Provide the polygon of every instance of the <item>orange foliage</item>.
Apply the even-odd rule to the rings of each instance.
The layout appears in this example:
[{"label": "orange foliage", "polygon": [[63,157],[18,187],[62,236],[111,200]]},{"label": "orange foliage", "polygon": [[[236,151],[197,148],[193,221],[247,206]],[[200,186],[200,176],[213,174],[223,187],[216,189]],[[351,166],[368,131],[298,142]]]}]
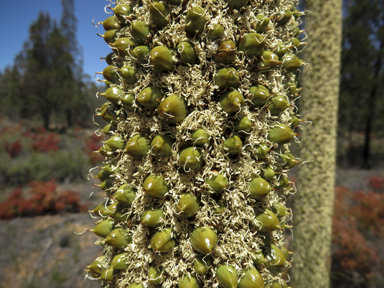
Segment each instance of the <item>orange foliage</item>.
[{"label": "orange foliage", "polygon": [[[339,266],[344,273],[356,271],[366,278],[373,271],[374,267],[378,260],[376,249],[370,246],[364,234],[371,229],[376,229],[375,227],[384,221],[384,215],[377,212],[373,201],[384,201],[383,195],[378,194],[371,192],[367,193],[361,192],[353,192],[344,187],[336,187],[335,192],[335,201],[333,221],[333,252],[332,254],[334,270]],[[365,222],[368,225],[360,225]]]},{"label": "orange foliage", "polygon": [[57,187],[55,179],[47,182],[32,181],[28,184],[30,188],[29,191],[30,196],[28,198],[24,198],[22,194],[22,189],[20,188],[15,189],[8,199],[0,204],[0,219],[11,219],[18,216],[34,216],[48,214],[55,214],[63,211],[70,212],[83,212],[87,211],[87,205],[81,204],[81,200],[78,193],[70,190],[64,191],[60,193],[57,191]]}]

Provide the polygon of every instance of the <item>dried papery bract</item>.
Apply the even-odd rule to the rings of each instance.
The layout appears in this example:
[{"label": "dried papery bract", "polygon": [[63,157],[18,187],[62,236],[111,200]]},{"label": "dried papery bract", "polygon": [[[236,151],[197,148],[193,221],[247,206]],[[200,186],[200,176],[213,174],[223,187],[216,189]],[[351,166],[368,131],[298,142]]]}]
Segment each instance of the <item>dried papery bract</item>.
[{"label": "dried papery bract", "polygon": [[292,44],[297,36],[298,21],[293,10],[297,0],[271,1],[228,0],[222,1],[188,1],[172,0],[156,1],[119,0],[109,8],[115,15],[104,23],[112,34],[107,40],[113,53],[106,57],[108,65],[102,72],[110,87],[98,94],[108,101],[97,110],[97,115],[106,121],[102,130],[107,138],[98,153],[106,157],[104,167],[117,167],[115,173],[107,173],[108,169],[97,173],[108,198],[93,211],[101,219],[93,230],[103,236],[104,258],[92,264],[86,271],[101,278],[105,287],[112,284],[119,288],[134,287],[211,287],[234,288],[263,287],[265,283],[284,283],[283,267],[290,266],[283,253],[283,227],[287,227],[291,217],[284,201],[293,192],[286,172],[299,161],[289,152],[289,144],[298,134],[294,131],[297,121],[295,101],[298,97],[297,70],[305,63],[296,56],[297,50]]}]

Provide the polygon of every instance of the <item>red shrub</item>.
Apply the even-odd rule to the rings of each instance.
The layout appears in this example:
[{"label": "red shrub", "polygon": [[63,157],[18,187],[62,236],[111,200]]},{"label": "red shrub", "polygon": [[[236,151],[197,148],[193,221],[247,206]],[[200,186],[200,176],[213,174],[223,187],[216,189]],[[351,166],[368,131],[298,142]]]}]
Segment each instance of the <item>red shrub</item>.
[{"label": "red shrub", "polygon": [[334,268],[334,272],[338,270],[345,274],[352,275],[354,272],[360,274],[364,279],[368,279],[378,261],[377,252],[371,245],[366,235],[370,232],[375,232],[384,221],[383,212],[378,211],[383,208],[376,206],[383,206],[383,195],[372,192],[365,193],[363,192],[353,192],[344,187],[336,187],[335,192],[335,196],[333,222],[333,237],[332,241],[333,247],[332,259]]},{"label": "red shrub", "polygon": [[101,141],[103,140],[103,136],[98,136],[94,134],[92,134],[92,136],[86,139],[84,152],[90,157],[90,163],[93,165],[99,163],[104,160],[104,157],[94,152],[100,149],[102,145]]},{"label": "red shrub", "polygon": [[7,154],[12,158],[14,158],[18,156],[22,149],[22,145],[19,140],[18,140],[9,145],[8,141],[5,141],[3,145],[4,148]]},{"label": "red shrub", "polygon": [[35,139],[35,141],[32,145],[33,150],[36,152],[44,152],[55,151],[59,150],[58,144],[60,143],[60,139],[59,136],[53,133],[50,133],[46,135],[42,134],[39,134],[33,135],[37,137],[31,137]]},{"label": "red shrub", "polygon": [[20,188],[15,189],[8,199],[0,204],[0,219],[11,219],[18,216],[32,216],[48,214],[55,214],[62,211],[71,212],[85,212],[87,209],[87,205],[80,203],[81,200],[77,192],[68,190],[58,194],[56,182],[53,178],[53,180],[46,182],[32,181],[28,184],[30,188],[29,191],[30,196],[27,198],[22,197],[22,189]]},{"label": "red shrub", "polygon": [[382,189],[384,184],[384,177],[377,176],[373,176],[369,178],[370,186],[374,189]]}]

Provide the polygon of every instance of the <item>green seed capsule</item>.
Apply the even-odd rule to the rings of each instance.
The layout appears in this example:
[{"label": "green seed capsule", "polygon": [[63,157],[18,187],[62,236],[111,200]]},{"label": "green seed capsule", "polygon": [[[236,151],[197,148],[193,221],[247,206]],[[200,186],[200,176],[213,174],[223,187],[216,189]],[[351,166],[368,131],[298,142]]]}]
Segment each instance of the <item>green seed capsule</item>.
[{"label": "green seed capsule", "polygon": [[108,125],[104,126],[102,130],[100,131],[107,135],[112,135],[113,133],[117,128],[116,126],[111,124],[106,124]]},{"label": "green seed capsule", "polygon": [[107,210],[106,205],[103,201],[102,203],[98,204],[94,209],[89,211],[90,212],[94,213],[95,215],[100,217],[104,217],[108,215],[106,211]]},{"label": "green seed capsule", "polygon": [[197,148],[193,147],[190,147],[185,149],[180,153],[179,158],[179,163],[182,168],[186,171],[190,170],[197,170],[201,168],[203,163],[200,152]]},{"label": "green seed capsule", "polygon": [[295,55],[291,54],[285,54],[283,58],[282,68],[286,70],[288,72],[293,72],[295,71],[302,66],[305,62]]},{"label": "green seed capsule", "polygon": [[116,29],[120,29],[120,26],[118,22],[118,18],[114,15],[107,18],[102,22],[98,22],[98,24],[102,24],[104,28],[106,31]]},{"label": "green seed capsule", "polygon": [[185,42],[180,42],[177,46],[177,50],[179,54],[180,58],[180,60],[184,63],[188,63],[192,65],[197,63],[197,57],[195,53],[193,45],[191,43],[187,42],[183,41]]},{"label": "green seed capsule", "polygon": [[280,203],[275,203],[277,204],[274,204],[273,208],[275,212],[277,217],[279,218],[284,217],[287,213],[287,209],[284,205]]},{"label": "green seed capsule", "polygon": [[114,153],[108,145],[103,145],[99,150],[94,153],[97,153],[101,155],[106,157],[110,157],[114,156]]},{"label": "green seed capsule", "polygon": [[131,55],[135,58],[141,63],[144,64],[148,62],[148,58],[150,53],[150,48],[147,46],[142,45],[136,47],[131,51]]},{"label": "green seed capsule", "polygon": [[127,51],[127,50],[132,48],[136,45],[135,43],[132,39],[125,37],[118,39],[109,45],[113,48],[117,50],[119,56],[124,57],[129,55]]},{"label": "green seed capsule", "polygon": [[92,276],[96,278],[100,277],[101,273],[106,269],[107,265],[107,257],[104,255],[95,259],[90,265],[85,267],[85,270],[89,271],[92,275]]},{"label": "green seed capsule", "polygon": [[89,230],[90,231],[96,234],[96,235],[104,238],[113,230],[115,222],[113,220],[107,219],[109,220],[104,220],[98,223],[94,228]]},{"label": "green seed capsule", "polygon": [[217,268],[216,274],[219,285],[223,288],[237,288],[238,286],[238,275],[236,270],[233,266],[227,265],[222,265]]},{"label": "green seed capsule", "polygon": [[133,11],[132,7],[128,5],[124,5],[120,4],[121,5],[116,5],[114,8],[110,7],[109,7],[114,13],[120,23],[124,25],[127,21],[124,16],[128,16],[133,13]]},{"label": "green seed capsule", "polygon": [[124,184],[115,192],[114,197],[120,204],[125,205],[132,205],[132,204],[136,197],[136,193],[135,189],[130,186],[127,185],[129,184]]},{"label": "green seed capsule", "polygon": [[264,281],[262,277],[256,268],[252,267],[249,267],[245,272],[239,283],[239,288],[264,288]]},{"label": "green seed capsule", "polygon": [[224,35],[224,27],[220,24],[215,24],[212,29],[208,32],[208,37],[209,41],[213,42],[223,37]]},{"label": "green seed capsule", "polygon": [[293,46],[296,46],[294,47],[299,48],[303,45],[309,44],[306,42],[302,42],[297,38],[293,38],[292,41]]},{"label": "green seed capsule", "polygon": [[279,189],[289,186],[290,182],[286,176],[285,175],[281,175],[279,179],[278,180],[277,185],[275,187]]},{"label": "green seed capsule", "polygon": [[113,103],[111,104],[118,105],[118,103],[122,94],[123,94],[123,91],[117,87],[110,87],[103,93],[99,93],[99,95],[104,96],[109,101]]},{"label": "green seed capsule", "polygon": [[161,198],[161,199],[166,197],[165,194],[169,191],[169,187],[162,174],[150,174],[144,181],[143,185],[143,189],[147,194],[157,198]]},{"label": "green seed capsule", "polygon": [[247,6],[248,4],[248,0],[224,0],[227,4],[228,2],[228,6],[233,9],[240,10],[242,8]]},{"label": "green seed capsule", "polygon": [[96,178],[102,182],[103,182],[108,179],[109,179],[109,176],[111,176],[106,173],[105,172],[104,170],[100,170],[96,176],[94,177]]},{"label": "green seed capsule", "polygon": [[277,96],[274,96],[268,100],[269,107],[268,108],[272,116],[277,116],[282,112],[289,107],[291,106],[285,97],[280,95],[275,95]]},{"label": "green seed capsule", "polygon": [[161,225],[161,219],[165,219],[165,216],[163,211],[159,209],[154,209],[156,210],[146,210],[143,214],[141,219],[141,223],[148,227],[155,228]]},{"label": "green seed capsule", "polygon": [[150,86],[140,91],[139,95],[138,93],[137,101],[146,108],[152,111],[156,110],[160,103],[160,99],[164,96],[160,88],[154,87],[155,86]]},{"label": "green seed capsule", "polygon": [[180,5],[182,1],[180,0],[165,0],[168,2],[172,5],[176,5],[179,6]]},{"label": "green seed capsule", "polygon": [[229,153],[227,154],[231,157],[235,157],[239,156],[242,150],[243,145],[241,139],[236,135],[233,136],[225,140],[223,144],[225,148],[225,151]]},{"label": "green seed capsule", "polygon": [[194,271],[200,275],[203,275],[208,272],[208,270],[212,265],[212,258],[209,256],[204,256],[206,257],[201,256],[197,256],[194,261],[193,263],[193,267]]},{"label": "green seed capsule", "polygon": [[143,284],[139,283],[132,283],[125,288],[145,288]]},{"label": "green seed capsule", "polygon": [[181,276],[183,277],[179,277],[178,286],[178,288],[200,288],[201,286],[198,281],[196,277],[188,274],[186,275]]},{"label": "green seed capsule", "polygon": [[219,193],[223,193],[227,187],[228,185],[228,178],[222,173],[218,173],[215,175],[211,176],[211,177],[206,179],[206,182],[214,192]]},{"label": "green seed capsule", "polygon": [[216,85],[218,85],[220,89],[224,89],[230,87],[237,87],[239,83],[239,75],[237,71],[233,68],[221,68],[216,72],[214,80]]},{"label": "green seed capsule", "polygon": [[249,91],[250,93],[251,94],[253,107],[259,107],[264,106],[267,100],[270,96],[269,90],[264,86],[262,85],[258,85],[256,86],[252,86]]},{"label": "green seed capsule", "polygon": [[235,43],[231,40],[226,40],[221,43],[218,49],[217,53],[214,57],[214,61],[218,63],[229,64],[233,63],[235,61],[236,57],[236,47]]},{"label": "green seed capsule", "polygon": [[196,34],[200,32],[205,29],[204,28],[206,23],[205,14],[205,10],[199,6],[193,6],[192,8],[188,10],[185,20],[186,26],[185,25],[185,30],[188,34],[192,35]]},{"label": "green seed capsule", "polygon": [[259,226],[260,231],[273,231],[281,227],[278,225],[280,224],[279,220],[275,214],[271,211],[267,209],[264,209],[266,210],[262,213],[257,215],[255,218],[258,222],[262,222],[261,223]]},{"label": "green seed capsule", "polygon": [[217,234],[211,228],[207,227],[201,227],[203,228],[198,228],[194,229],[190,237],[190,241],[192,245],[193,248],[198,252],[202,254],[210,254],[215,247],[217,243]]},{"label": "green seed capsule", "polygon": [[164,28],[168,23],[168,20],[169,10],[168,6],[161,2],[155,1],[150,4],[150,6],[149,11],[151,19],[152,22],[160,29]]},{"label": "green seed capsule", "polygon": [[137,81],[136,75],[136,71],[130,66],[124,66],[121,68],[117,70],[121,73],[122,78],[124,79],[126,83],[131,84],[135,84]]},{"label": "green seed capsule", "polygon": [[262,59],[261,63],[258,65],[263,69],[261,70],[266,70],[274,68],[279,64],[282,63],[279,59],[278,55],[268,50],[264,50],[261,57]]},{"label": "green seed capsule", "polygon": [[114,29],[113,30],[109,30],[107,31],[103,34],[96,34],[102,37],[106,43],[110,43],[109,44],[113,42],[117,39],[117,32],[120,30]]},{"label": "green seed capsule", "polygon": [[129,111],[134,111],[134,107],[133,105],[135,101],[135,95],[131,93],[129,93],[124,95],[119,99],[125,108]]},{"label": "green seed capsule", "polygon": [[295,95],[296,97],[298,93],[302,90],[304,89],[302,88],[297,88],[297,83],[288,83],[289,90],[292,95],[291,94],[290,98],[294,98]]},{"label": "green seed capsule", "polygon": [[107,164],[103,167],[97,167],[103,169],[108,175],[112,175],[117,173],[118,171],[119,173],[119,169],[115,166],[114,168],[111,164]]},{"label": "green seed capsule", "polygon": [[221,203],[219,203],[219,207],[214,210],[214,213],[217,214],[222,214],[226,211],[226,207]]},{"label": "green seed capsule", "polygon": [[115,151],[119,149],[123,149],[124,148],[126,144],[124,139],[119,136],[113,136],[109,138],[105,143],[107,145],[111,148],[112,151]]},{"label": "green seed capsule", "polygon": [[116,54],[112,52],[110,53],[104,58],[103,57],[100,59],[105,59],[108,65],[113,65],[113,60],[112,60]]},{"label": "green seed capsule", "polygon": [[293,12],[288,9],[284,9],[286,10],[282,10],[279,14],[277,21],[278,24],[282,25],[287,23],[291,18],[293,14]]},{"label": "green seed capsule", "polygon": [[115,83],[119,81],[119,77],[116,71],[117,67],[113,65],[109,65],[104,69],[102,73],[104,78],[112,83]]},{"label": "green seed capsule", "polygon": [[286,257],[285,256],[282,252],[276,245],[272,244],[271,243],[271,248],[270,252],[267,256],[266,258],[267,262],[266,261],[265,265],[268,269],[273,268],[278,268],[283,267],[286,261]]},{"label": "green seed capsule", "polygon": [[120,270],[127,269],[129,265],[128,266],[127,259],[125,253],[121,253],[114,256],[111,261],[111,267],[116,270]]},{"label": "green seed capsule", "polygon": [[133,38],[137,44],[142,45],[148,44],[148,42],[150,34],[150,29],[148,25],[144,22],[140,21],[133,21],[131,24],[130,28],[131,34]]},{"label": "green seed capsule", "polygon": [[244,132],[248,133],[251,131],[252,127],[253,126],[251,121],[248,117],[244,116],[239,120],[236,120],[234,123],[234,128],[235,132],[240,133],[244,133]]},{"label": "green seed capsule", "polygon": [[192,194],[190,193],[182,193],[176,208],[178,215],[185,218],[189,218],[192,217],[198,212],[199,208],[199,204],[196,197]]},{"label": "green seed capsule", "polygon": [[105,83],[104,84],[108,87],[110,87],[113,83],[107,80],[102,80],[100,81]]},{"label": "green seed capsule", "polygon": [[298,126],[301,120],[295,115],[293,114],[291,114],[291,119],[289,121],[289,126],[292,128],[294,128]]},{"label": "green seed capsule", "polygon": [[223,110],[224,111],[229,114],[236,113],[244,103],[244,99],[241,93],[240,93],[236,90],[232,90],[225,93],[221,96],[219,100],[218,100]]},{"label": "green seed capsule", "polygon": [[273,177],[277,174],[272,168],[268,167],[263,171],[264,175],[264,179],[266,179],[268,181],[272,179],[273,179]]},{"label": "green seed capsule", "polygon": [[100,279],[105,281],[114,282],[114,277],[115,275],[114,270],[113,268],[109,268],[109,269],[103,271],[100,276]]},{"label": "green seed capsule", "polygon": [[183,98],[182,98],[177,94],[171,94],[171,95],[161,101],[159,106],[157,110],[160,117],[160,118],[164,119],[167,123],[175,124],[173,123],[179,123],[184,120],[187,115],[187,107],[185,102]]},{"label": "green seed capsule", "polygon": [[257,22],[255,26],[255,29],[257,33],[261,33],[264,32],[269,24],[270,20],[270,18],[262,14],[256,16]]},{"label": "green seed capsule", "polygon": [[255,147],[257,151],[255,154],[255,155],[257,158],[257,160],[260,160],[265,159],[268,154],[270,150],[268,146],[262,142]]},{"label": "green seed capsule", "polygon": [[167,135],[158,135],[153,138],[153,139],[151,143],[151,151],[154,156],[159,157],[167,157],[171,156],[171,152],[173,143],[174,142],[172,138]]},{"label": "green seed capsule", "polygon": [[244,52],[248,57],[257,57],[261,55],[265,47],[265,37],[257,33],[247,33],[243,38],[239,46],[239,50]]},{"label": "green seed capsule", "polygon": [[162,269],[155,266],[151,265],[148,271],[148,281],[153,283],[156,284],[161,284],[163,280],[162,271],[161,271]]},{"label": "green seed capsule", "polygon": [[267,283],[265,286],[265,288],[283,288],[279,282],[273,281],[275,282]]},{"label": "green seed capsule", "polygon": [[107,207],[109,212],[108,211],[108,215],[112,218],[117,221],[127,221],[129,217],[128,213],[127,215],[128,209],[125,205],[121,205],[121,204],[117,202],[112,204]]},{"label": "green seed capsule", "polygon": [[282,43],[279,43],[277,47],[277,50],[275,52],[276,55],[278,55],[279,59],[282,59],[284,55],[289,51],[287,50],[291,47],[289,46],[288,46]]},{"label": "green seed capsule", "polygon": [[130,156],[135,159],[140,159],[148,153],[150,149],[149,142],[146,137],[142,134],[137,134],[128,140],[128,141],[125,148],[125,152]]},{"label": "green seed capsule", "polygon": [[300,162],[296,160],[294,156],[290,153],[284,153],[280,155],[280,160],[284,169],[290,169],[294,167],[297,163],[301,163]]},{"label": "green seed capsule", "polygon": [[296,134],[293,132],[291,128],[284,124],[275,124],[271,129],[267,137],[269,141],[276,143],[280,145],[290,142]]},{"label": "green seed capsule", "polygon": [[99,185],[94,185],[97,186],[103,190],[105,191],[113,187],[113,180],[109,179],[108,179],[104,181]]},{"label": "green seed capsule", "polygon": [[175,246],[176,245],[176,241],[171,237],[172,231],[170,228],[166,228],[161,231],[155,233],[154,235],[151,239],[150,243],[153,250],[161,252],[168,252],[172,250]]},{"label": "green seed capsule", "polygon": [[271,190],[272,188],[270,184],[267,181],[260,177],[256,177],[251,180],[250,185],[249,191],[250,193],[250,198],[258,200],[261,200],[265,198]]},{"label": "green seed capsule", "polygon": [[263,264],[265,263],[265,259],[263,254],[262,251],[259,251],[253,254],[253,263],[256,265]]},{"label": "green seed capsule", "polygon": [[174,62],[172,58],[173,55],[172,50],[165,46],[155,46],[151,51],[149,57],[149,64],[150,64],[153,71],[153,72],[158,73],[170,71],[172,71],[174,67]]},{"label": "green seed capsule", "polygon": [[204,146],[204,145],[209,143],[210,141],[210,137],[208,133],[203,129],[198,129],[192,134],[192,138],[194,146]]},{"label": "green seed capsule", "polygon": [[128,244],[132,243],[132,236],[126,233],[128,232],[123,228],[118,228],[113,230],[112,230],[110,234],[107,235],[105,239],[105,243],[109,245],[119,249],[123,249],[128,246]]}]

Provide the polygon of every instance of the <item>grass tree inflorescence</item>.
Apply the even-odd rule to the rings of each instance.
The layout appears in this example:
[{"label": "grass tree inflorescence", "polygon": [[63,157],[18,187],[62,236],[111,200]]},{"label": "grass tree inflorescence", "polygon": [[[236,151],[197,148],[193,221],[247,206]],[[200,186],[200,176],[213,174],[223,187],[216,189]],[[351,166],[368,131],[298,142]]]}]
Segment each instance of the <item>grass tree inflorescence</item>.
[{"label": "grass tree inflorescence", "polygon": [[294,130],[299,121],[294,102],[299,97],[295,73],[304,63],[298,56],[297,38],[301,32],[298,27],[302,13],[295,9],[297,0],[200,0],[134,1],[118,0],[107,7],[111,14],[101,24],[106,31],[102,36],[112,50],[105,58],[108,66],[101,72],[108,87],[98,95],[108,101],[94,114],[107,122],[100,130],[107,137],[98,153],[105,156],[105,162],[96,176],[101,181],[100,188],[106,192],[105,200],[91,211],[99,220],[91,231],[102,238],[95,243],[103,247],[103,255],[96,259],[85,269],[88,277],[100,279],[103,287],[209,287],[238,288],[288,287],[284,268],[290,265],[282,234],[291,216],[284,202],[294,189],[287,178],[287,171],[299,162],[289,151],[289,144],[296,136]]}]

